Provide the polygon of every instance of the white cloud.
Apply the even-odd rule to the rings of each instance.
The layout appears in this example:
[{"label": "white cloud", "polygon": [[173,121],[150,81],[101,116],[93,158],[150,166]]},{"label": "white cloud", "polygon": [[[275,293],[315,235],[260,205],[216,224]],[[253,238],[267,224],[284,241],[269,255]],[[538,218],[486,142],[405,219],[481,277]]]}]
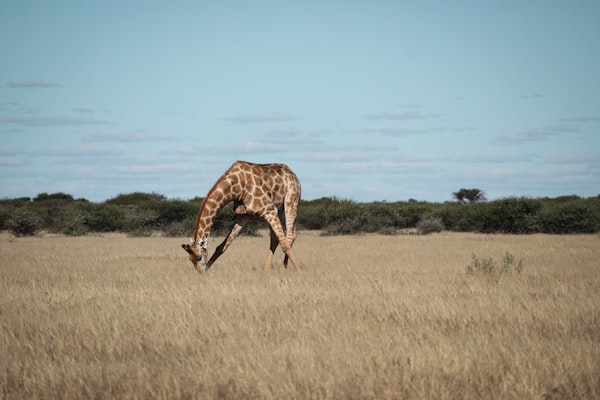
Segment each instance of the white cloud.
[{"label": "white cloud", "polygon": [[0,147],[0,156],[12,156],[16,155],[16,151],[14,149],[10,148],[4,148]]},{"label": "white cloud", "polygon": [[560,118],[556,120],[563,122],[578,122],[580,123],[600,121],[600,117],[590,116],[576,116],[574,117]]},{"label": "white cloud", "polygon": [[94,113],[94,110],[89,108],[81,107],[74,107],[70,110],[73,112],[78,113]]},{"label": "white cloud", "polygon": [[397,128],[399,127],[392,128],[388,127],[386,128],[365,128],[360,131],[368,134],[375,133],[380,134],[388,136],[404,136],[420,134],[426,134],[443,132],[448,129],[443,127],[435,128]]},{"label": "white cloud", "polygon": [[380,161],[350,162],[344,162],[334,168],[346,173],[368,173],[387,174],[392,173],[396,174],[417,173],[430,173],[442,170],[433,161],[402,161],[398,162]]},{"label": "white cloud", "polygon": [[518,176],[520,173],[518,169],[514,168],[507,167],[505,168],[493,168],[488,171],[487,170],[487,175],[491,178],[513,177]]},{"label": "white cloud", "polygon": [[236,143],[219,145],[209,144],[204,144],[181,147],[167,153],[171,154],[174,153],[181,155],[221,156],[238,157],[243,154],[256,154],[271,153],[288,151],[292,148],[288,144],[264,142],[262,141],[247,141]]},{"label": "white cloud", "polygon": [[583,173],[591,173],[590,166],[584,163],[574,163],[572,164],[562,164],[560,170],[563,172],[571,174],[574,173],[580,174]]},{"label": "white cloud", "polygon": [[417,108],[421,109],[422,108],[426,108],[426,106],[422,104],[418,103],[406,103],[404,104],[400,104],[399,107],[402,108]]},{"label": "white cloud", "polygon": [[546,97],[543,94],[539,92],[535,92],[530,94],[524,95],[520,95],[519,98],[524,99],[537,99]]},{"label": "white cloud", "polygon": [[18,156],[15,150],[11,148],[0,148],[0,166],[7,167],[16,167],[28,165],[30,164],[29,160]]},{"label": "white cloud", "polygon": [[111,133],[100,133],[87,135],[81,139],[85,142],[112,142],[125,143],[148,142],[169,142],[178,140],[176,137],[168,135],[162,135],[150,134],[143,131],[132,131],[134,132]]},{"label": "white cloud", "polygon": [[27,159],[22,158],[13,156],[14,155],[4,155],[0,154],[0,166],[5,167],[19,167],[31,164]]},{"label": "white cloud", "polygon": [[281,112],[270,112],[254,115],[242,115],[220,118],[219,120],[233,123],[244,124],[255,124],[273,122],[281,122],[293,120],[296,118],[292,115]]},{"label": "white cloud", "polygon": [[504,134],[496,137],[498,142],[507,143],[533,142],[544,141],[548,141],[551,137],[560,136],[571,133],[577,133],[581,131],[579,127],[574,125],[560,124],[553,125],[550,125],[538,128],[534,128],[518,132]]},{"label": "white cloud", "polygon": [[592,164],[594,163],[600,165],[600,158],[596,156],[586,155],[565,155],[561,156],[548,157],[544,159],[544,162],[554,164],[565,164],[584,163],[588,163]]},{"label": "white cloud", "polygon": [[181,154],[199,154],[212,157],[219,156],[221,157],[226,156],[234,159],[249,155],[287,153],[303,154],[307,153],[318,152],[324,147],[324,143],[318,135],[309,134],[311,135],[302,134],[300,130],[293,128],[288,128],[280,130],[271,130],[261,137],[255,139],[240,141],[222,139],[220,144],[203,143],[186,146],[181,146],[165,153],[172,154],[172,153]]},{"label": "white cloud", "polygon": [[[598,184],[598,175],[593,173],[584,168],[585,169],[578,168],[575,170],[570,167],[565,168],[564,166],[557,168],[550,166],[542,166],[542,167],[534,169],[530,171],[530,177],[534,180],[536,184],[551,183],[558,184],[573,185],[577,183]],[[564,192],[561,194],[569,194]]]},{"label": "white cloud", "polygon": [[389,146],[369,144],[363,145],[337,145],[333,146],[329,145],[325,146],[311,147],[308,152],[303,152],[301,156],[297,157],[298,161],[317,162],[345,162],[368,161],[376,160],[381,158],[383,154],[389,153],[397,150],[397,146]]},{"label": "white cloud", "polygon": [[60,116],[31,116],[15,117],[11,116],[5,117],[0,116],[0,124],[11,124],[20,126],[39,127],[73,126],[96,125],[109,125],[111,122],[107,120],[89,117],[75,117],[58,115]]},{"label": "white cloud", "polygon": [[333,162],[340,162],[338,161],[346,162],[367,161],[371,160],[377,156],[371,151],[350,150],[352,151],[327,151],[319,152],[317,151],[309,153],[299,158],[302,161]]},{"label": "white cloud", "polygon": [[14,81],[10,81],[6,83],[6,87],[11,88],[23,89],[30,88],[48,88],[59,87],[60,85],[43,80],[35,79],[25,79],[27,80]]},{"label": "white cloud", "polygon": [[379,113],[368,114],[364,116],[365,119],[372,120],[412,120],[419,119],[417,120],[425,119],[436,118],[441,116],[441,114],[435,113],[424,113],[416,111],[405,111],[401,112]]},{"label": "white cloud", "polygon": [[299,145],[316,145],[322,143],[322,140],[318,137],[321,135],[313,135],[315,134],[307,135],[303,134],[301,130],[296,128],[284,128],[282,129],[274,129],[266,133],[260,141],[262,142],[274,144],[274,143],[281,144],[298,146]]},{"label": "white cloud", "polygon": [[469,132],[478,131],[478,128],[473,126],[461,126],[463,127],[458,127],[452,128],[452,131],[457,132]]},{"label": "white cloud", "polygon": [[286,128],[273,129],[267,132],[267,136],[272,139],[288,140],[290,138],[297,138],[302,136],[302,131],[297,128],[289,127]]},{"label": "white cloud", "polygon": [[448,157],[441,159],[444,161],[456,162],[474,164],[488,163],[493,164],[500,163],[528,162],[535,161],[538,157],[533,154],[522,154],[520,155],[492,155],[470,156]]},{"label": "white cloud", "polygon": [[30,152],[31,155],[38,156],[63,157],[87,157],[110,156],[114,156],[120,154],[120,152],[111,147],[104,146],[96,144],[80,144],[82,145],[67,147],[50,147]]},{"label": "white cloud", "polygon": [[114,167],[114,171],[121,173],[137,175],[138,174],[150,174],[154,175],[159,174],[165,175],[170,175],[174,173],[187,172],[191,170],[190,165],[186,163],[158,163],[151,161],[144,163],[142,163],[138,162],[131,164],[125,164]]}]

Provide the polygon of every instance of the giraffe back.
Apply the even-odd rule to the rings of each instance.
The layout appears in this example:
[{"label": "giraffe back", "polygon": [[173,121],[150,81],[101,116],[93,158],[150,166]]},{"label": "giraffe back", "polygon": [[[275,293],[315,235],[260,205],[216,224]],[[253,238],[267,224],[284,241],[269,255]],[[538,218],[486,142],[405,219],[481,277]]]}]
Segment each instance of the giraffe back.
[{"label": "giraffe back", "polygon": [[301,186],[299,180],[293,171],[286,164],[255,164],[243,161],[236,161],[226,173],[223,178],[227,180],[230,186],[230,193],[237,194],[233,200],[241,201],[247,206],[258,209],[273,204],[278,208],[290,201],[297,204],[300,198],[301,192]]}]

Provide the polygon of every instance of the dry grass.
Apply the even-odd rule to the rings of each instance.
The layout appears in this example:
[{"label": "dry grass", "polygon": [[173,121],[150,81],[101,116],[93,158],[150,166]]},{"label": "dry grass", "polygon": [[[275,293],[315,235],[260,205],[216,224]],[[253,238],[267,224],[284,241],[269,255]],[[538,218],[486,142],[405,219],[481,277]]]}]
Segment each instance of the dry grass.
[{"label": "dry grass", "polygon": [[[444,233],[430,236],[395,236],[324,237],[301,231],[295,249],[303,271],[260,270],[269,239],[241,237],[207,274],[196,274],[179,245],[183,239],[129,238],[123,236],[18,238],[0,235],[0,398],[23,398],[140,398],[316,398],[321,399],[376,398],[447,399],[600,398],[600,237],[596,235],[562,236],[509,236]],[[498,278],[464,273],[472,254],[500,259],[507,250],[525,262],[524,272]]]}]

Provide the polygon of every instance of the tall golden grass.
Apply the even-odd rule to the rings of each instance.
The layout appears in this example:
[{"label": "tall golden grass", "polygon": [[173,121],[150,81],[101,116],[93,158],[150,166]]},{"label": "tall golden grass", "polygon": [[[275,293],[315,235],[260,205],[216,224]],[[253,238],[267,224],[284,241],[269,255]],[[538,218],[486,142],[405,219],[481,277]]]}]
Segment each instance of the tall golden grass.
[{"label": "tall golden grass", "polygon": [[[123,236],[14,238],[6,234],[0,236],[0,397],[6,399],[36,398],[85,399],[180,399],[213,398],[310,399],[449,399],[600,398],[600,237],[596,235],[558,236],[536,235],[526,236],[443,233],[430,235],[323,237],[311,232],[300,232],[294,250],[303,270],[261,270],[268,243],[268,237],[240,237],[207,274],[197,274],[179,245],[183,239],[159,238],[130,238]],[[472,255],[500,260],[506,251],[524,260],[524,271],[498,277],[465,273]]]}]

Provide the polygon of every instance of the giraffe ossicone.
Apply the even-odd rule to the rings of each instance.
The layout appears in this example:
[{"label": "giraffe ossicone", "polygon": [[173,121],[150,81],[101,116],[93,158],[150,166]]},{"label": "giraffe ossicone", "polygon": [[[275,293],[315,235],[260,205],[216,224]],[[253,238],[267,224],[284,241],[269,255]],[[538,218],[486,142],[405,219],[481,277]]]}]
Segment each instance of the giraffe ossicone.
[{"label": "giraffe ossicone", "polygon": [[[296,238],[296,226],[297,210],[301,194],[301,184],[294,172],[286,164],[256,164],[237,160],[216,182],[205,197],[199,211],[191,244],[181,244],[198,272],[207,271],[219,256],[223,254],[245,225],[254,218],[262,218],[267,221],[270,227],[270,246],[264,266],[265,270],[271,266],[273,255],[277,246],[281,246],[285,256],[282,264],[286,267],[289,259],[298,271],[299,266],[291,250]],[[234,202],[234,212],[236,216],[236,222],[223,242],[218,246],[210,259],[208,259],[207,243],[213,225],[219,211],[229,202]],[[282,216],[285,222],[285,230],[282,222]]]}]

